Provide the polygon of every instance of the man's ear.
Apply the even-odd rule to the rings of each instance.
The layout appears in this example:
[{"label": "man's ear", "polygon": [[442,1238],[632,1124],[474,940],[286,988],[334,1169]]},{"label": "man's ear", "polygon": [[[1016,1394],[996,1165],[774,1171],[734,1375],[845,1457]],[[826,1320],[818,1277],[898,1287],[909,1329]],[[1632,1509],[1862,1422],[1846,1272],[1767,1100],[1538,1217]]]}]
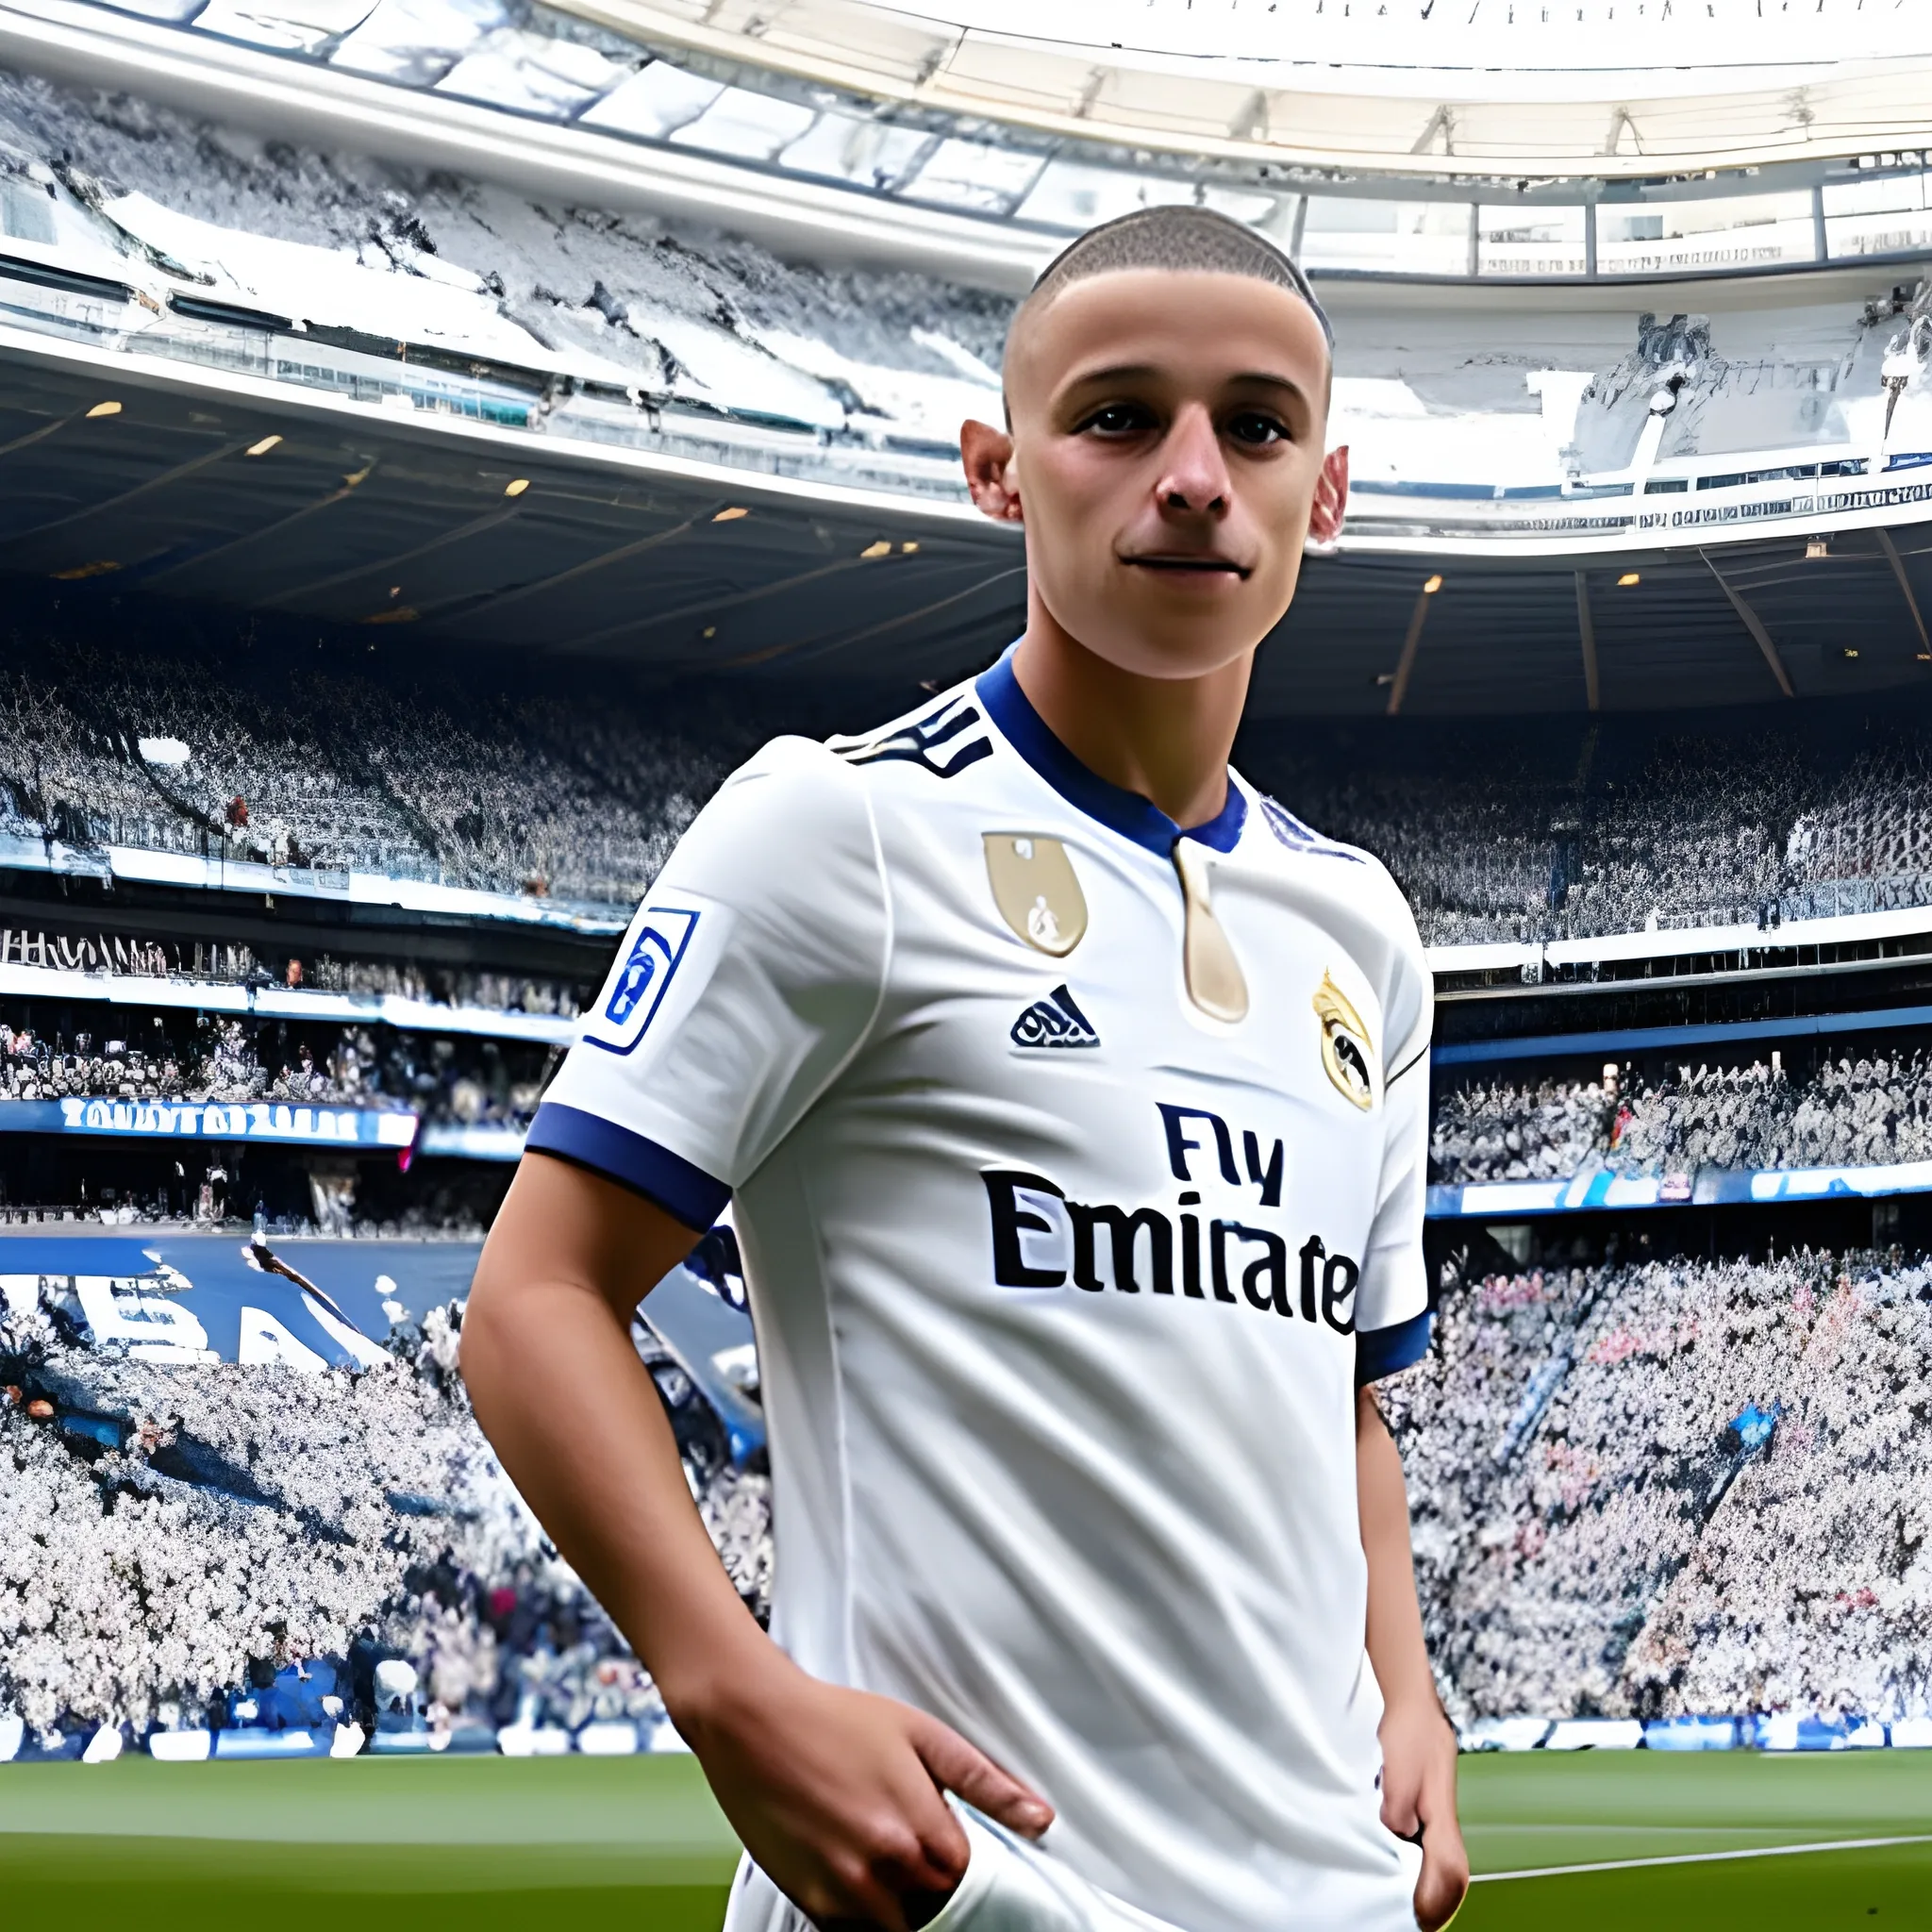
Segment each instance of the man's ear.
[{"label": "man's ear", "polygon": [[1329,452],[1324,459],[1314,496],[1308,529],[1309,541],[1321,544],[1331,544],[1339,539],[1344,519],[1348,491],[1348,446],[1341,445]]},{"label": "man's ear", "polygon": [[970,419],[961,425],[960,442],[963,467],[972,499],[980,511],[996,521],[1019,523],[1024,521],[1017,482],[1012,474],[1013,440],[1007,430]]}]

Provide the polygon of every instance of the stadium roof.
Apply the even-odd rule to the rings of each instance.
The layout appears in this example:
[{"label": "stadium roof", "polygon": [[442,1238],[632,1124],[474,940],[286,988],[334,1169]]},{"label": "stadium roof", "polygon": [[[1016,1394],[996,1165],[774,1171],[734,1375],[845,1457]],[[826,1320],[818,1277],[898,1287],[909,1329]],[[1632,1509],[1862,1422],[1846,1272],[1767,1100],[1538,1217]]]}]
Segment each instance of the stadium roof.
[{"label": "stadium roof", "polygon": [[[639,0],[570,0],[627,30],[488,0],[129,0],[126,8],[75,0],[0,1],[0,60],[90,87],[119,88],[266,136],[500,182],[574,207],[637,208],[731,227],[794,259],[908,263],[962,282],[1018,291],[1073,232],[1139,206],[1196,201],[1257,226],[1322,274],[1389,277],[1582,280],[1674,273],[1747,275],[1839,260],[1906,259],[1932,245],[1932,192],[1922,101],[1932,93],[1932,61],[1910,57],[1833,66],[1524,74],[1288,64],[1295,87],[1275,86],[1280,59],[1200,60],[1141,72],[1124,94],[1084,55],[1077,98],[1021,89],[1005,107],[974,53],[975,93],[959,80],[973,39],[883,14],[889,34],[854,0],[777,8],[791,39],[715,7],[701,20]],[[1470,92],[1530,84],[1546,131],[1564,152],[1532,156]],[[1707,166],[1706,134],[1732,142],[1750,90],[1762,108],[1752,166]],[[838,19],[865,58],[834,75],[812,50]],[[929,53],[889,86],[893,49],[915,26]],[[999,61],[1060,59],[1044,42],[998,40]],[[1741,75],[1746,93],[1710,93]]]},{"label": "stadium roof", "polygon": [[866,94],[1072,137],[1191,154],[1334,167],[1608,176],[1747,164],[1924,142],[1924,103],[1932,88],[1932,17],[1906,0],[1570,0],[1558,7],[1481,0],[1146,0],[1130,9],[1115,0],[947,0],[943,7],[886,8],[862,0],[559,0],[563,8],[652,43],[737,60]]}]

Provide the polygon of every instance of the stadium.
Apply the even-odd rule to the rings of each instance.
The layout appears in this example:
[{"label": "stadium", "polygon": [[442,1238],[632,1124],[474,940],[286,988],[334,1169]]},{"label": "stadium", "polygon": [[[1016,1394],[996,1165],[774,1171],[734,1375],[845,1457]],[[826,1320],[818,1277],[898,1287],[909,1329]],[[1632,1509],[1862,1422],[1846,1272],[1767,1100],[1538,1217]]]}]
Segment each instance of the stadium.
[{"label": "stadium", "polygon": [[[28,1913],[114,1910],[165,1923],[522,1923],[718,1925],[738,1849],[649,1677],[478,1433],[457,1363],[465,1296],[536,1110],[660,866],[719,784],[766,740],[897,717],[996,659],[1026,622],[1023,547],[968,501],[958,426],[1001,420],[1001,353],[1018,299],[1075,234],[1141,207],[1211,208],[1303,263],[1335,325],[1331,441],[1349,447],[1349,514],[1260,654],[1235,762],[1301,826],[1381,858],[1414,909],[1435,986],[1427,1206],[1434,1341],[1384,1392],[1405,1466],[1429,1658],[1459,1741],[1473,1925],[1924,1923],[1932,1886],[1932,13],[1858,0],[1545,7],[968,0],[888,10],[864,0],[6,0],[0,29],[0,1887]],[[757,1340],[733,1229],[722,1224],[646,1298],[632,1324],[706,1524],[741,1600],[764,1617],[774,1570]]]}]

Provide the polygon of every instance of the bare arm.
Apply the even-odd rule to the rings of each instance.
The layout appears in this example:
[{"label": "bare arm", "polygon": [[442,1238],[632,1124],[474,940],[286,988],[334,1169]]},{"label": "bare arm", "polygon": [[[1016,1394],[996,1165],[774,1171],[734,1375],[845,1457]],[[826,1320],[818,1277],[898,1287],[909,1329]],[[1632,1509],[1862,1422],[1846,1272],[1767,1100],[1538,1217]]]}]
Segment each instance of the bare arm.
[{"label": "bare arm", "polygon": [[1405,1837],[1423,1836],[1424,1863],[1415,1896],[1416,1918],[1424,1932],[1434,1932],[1453,1916],[1467,1890],[1469,1872],[1456,1810],[1456,1740],[1437,1696],[1426,1651],[1414,1579],[1407,1505],[1400,1457],[1370,1388],[1357,1393],[1357,1446],[1360,1531],[1368,1567],[1367,1649],[1386,1703],[1380,1733],[1384,1755],[1382,1818],[1391,1829]]},{"label": "bare arm", "polygon": [[937,1720],[887,1699],[822,1684],[796,1668],[756,1624],[715,1555],[684,1478],[675,1437],[628,1333],[637,1302],[689,1252],[698,1236],[660,1209],[603,1177],[540,1153],[522,1162],[482,1253],[461,1335],[461,1366],[478,1419],[509,1474],[559,1549],[603,1604],[653,1675],[674,1722],[700,1759],[722,1807],[758,1865],[820,1924],[901,1928],[924,1923],[965,1871],[967,1841],[940,1793],[948,1789],[1030,1837],[1051,1822],[1049,1807]]}]

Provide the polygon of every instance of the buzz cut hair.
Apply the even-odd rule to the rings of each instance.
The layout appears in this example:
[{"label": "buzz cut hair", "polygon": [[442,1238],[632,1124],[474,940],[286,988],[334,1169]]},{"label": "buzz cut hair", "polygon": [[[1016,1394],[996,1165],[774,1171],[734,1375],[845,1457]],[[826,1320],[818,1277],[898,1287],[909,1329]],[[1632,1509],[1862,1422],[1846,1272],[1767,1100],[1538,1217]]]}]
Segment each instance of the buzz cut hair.
[{"label": "buzz cut hair", "polygon": [[1335,333],[1305,273],[1284,249],[1244,224],[1206,207],[1178,203],[1140,208],[1093,227],[1071,243],[1043,269],[1021,306],[1021,313],[1044,307],[1073,283],[1108,273],[1146,270],[1235,275],[1266,281],[1288,290],[1305,303],[1318,320],[1332,356]]}]

